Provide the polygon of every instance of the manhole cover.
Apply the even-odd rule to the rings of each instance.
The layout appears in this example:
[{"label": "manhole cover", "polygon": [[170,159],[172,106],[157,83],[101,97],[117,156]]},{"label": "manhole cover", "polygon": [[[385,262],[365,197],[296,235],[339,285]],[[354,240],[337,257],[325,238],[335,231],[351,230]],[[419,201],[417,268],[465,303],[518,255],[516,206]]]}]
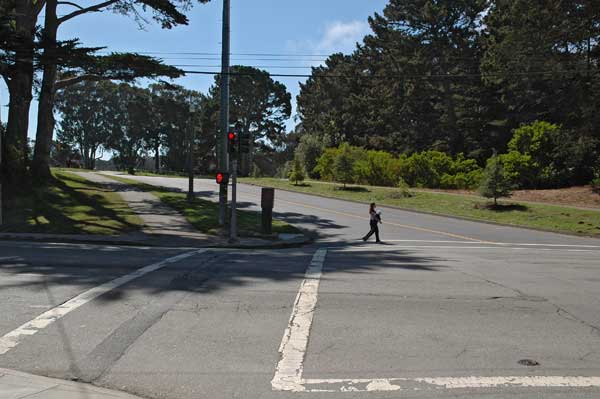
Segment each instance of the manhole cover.
[{"label": "manhole cover", "polygon": [[528,366],[539,366],[539,362],[529,359],[522,359],[517,362],[521,365]]}]

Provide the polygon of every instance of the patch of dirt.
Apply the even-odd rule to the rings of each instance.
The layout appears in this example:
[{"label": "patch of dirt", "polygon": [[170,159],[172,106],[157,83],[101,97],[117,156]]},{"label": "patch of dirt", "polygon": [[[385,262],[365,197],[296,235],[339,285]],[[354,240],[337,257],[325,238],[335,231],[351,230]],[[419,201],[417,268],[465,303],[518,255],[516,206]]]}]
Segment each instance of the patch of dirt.
[{"label": "patch of dirt", "polygon": [[512,199],[519,200],[549,203],[556,204],[600,209],[600,195],[593,192],[591,186],[580,186],[574,187],[560,189],[534,190],[520,190],[513,193]]},{"label": "patch of dirt", "polygon": [[[589,208],[595,208],[600,209],[600,195],[593,192],[591,186],[578,186],[569,188],[555,189],[533,190],[520,190],[514,191],[510,199],[517,201],[526,201],[578,207]],[[453,194],[457,194],[476,195],[476,192],[471,190],[425,190],[428,191],[435,191]]]}]

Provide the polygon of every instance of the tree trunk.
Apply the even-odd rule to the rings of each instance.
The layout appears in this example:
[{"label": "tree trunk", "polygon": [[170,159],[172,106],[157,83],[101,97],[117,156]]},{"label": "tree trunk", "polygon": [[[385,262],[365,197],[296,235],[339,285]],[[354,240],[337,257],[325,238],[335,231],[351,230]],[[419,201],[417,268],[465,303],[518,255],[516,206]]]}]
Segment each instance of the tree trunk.
[{"label": "tree trunk", "polygon": [[31,93],[32,87],[32,79],[23,71],[16,73],[8,85],[10,98],[9,103],[9,109],[6,134],[5,137],[5,153],[3,158],[6,168],[7,177],[15,181],[19,181],[26,173],[27,156],[27,139],[29,110],[32,97]]},{"label": "tree trunk", "polygon": [[160,172],[160,152],[159,154],[160,148],[160,144],[157,140],[157,144],[155,146],[155,173],[159,174]]},{"label": "tree trunk", "polygon": [[37,16],[43,5],[41,0],[35,3],[20,0],[15,3],[15,35],[18,45],[15,54],[15,63],[9,70],[6,79],[10,97],[8,118],[5,139],[5,151],[2,159],[4,163],[3,172],[6,176],[10,186],[17,182],[22,182],[22,178],[26,175],[26,170],[28,149],[27,144],[30,105],[32,98],[33,79],[34,69],[33,65],[34,52],[33,48]]},{"label": "tree trunk", "polygon": [[57,61],[54,57],[56,53],[56,39],[58,27],[58,20],[56,11],[57,5],[57,0],[47,0],[45,11],[45,23],[43,35],[44,53],[42,60],[44,70],[41,90],[39,99],[38,116],[35,150],[33,162],[33,174],[36,180],[43,181],[47,180],[50,176],[50,154],[55,122],[53,111],[54,107],[56,75],[57,75]]}]

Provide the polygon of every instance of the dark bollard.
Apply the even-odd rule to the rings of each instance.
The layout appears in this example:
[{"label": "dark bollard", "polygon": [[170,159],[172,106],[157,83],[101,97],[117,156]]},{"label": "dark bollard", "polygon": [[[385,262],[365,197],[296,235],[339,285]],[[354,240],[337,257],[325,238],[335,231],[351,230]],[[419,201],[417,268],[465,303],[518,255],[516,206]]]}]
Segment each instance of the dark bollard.
[{"label": "dark bollard", "polygon": [[271,234],[272,230],[272,211],[274,204],[274,188],[262,188],[261,192],[262,224],[262,232],[265,234]]}]

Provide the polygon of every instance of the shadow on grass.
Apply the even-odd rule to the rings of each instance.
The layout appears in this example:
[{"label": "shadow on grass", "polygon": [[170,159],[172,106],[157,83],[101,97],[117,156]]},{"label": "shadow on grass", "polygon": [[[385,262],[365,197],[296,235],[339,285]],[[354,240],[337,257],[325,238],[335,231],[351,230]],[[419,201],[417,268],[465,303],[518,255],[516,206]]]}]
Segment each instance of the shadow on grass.
[{"label": "shadow on grass", "polygon": [[299,183],[297,184],[293,184],[294,187],[311,187],[312,185],[308,183]]},{"label": "shadow on grass", "polygon": [[359,186],[349,186],[345,187],[341,186],[343,187],[336,187],[334,188],[335,190],[353,192],[361,192],[359,193],[371,192],[368,188]]},{"label": "shadow on grass", "polygon": [[520,212],[524,212],[528,211],[528,207],[524,205],[520,204],[504,204],[498,203],[500,204],[487,203],[483,204],[481,203],[477,203],[473,206],[477,209],[481,209],[488,210],[496,212],[514,212],[512,211]]},{"label": "shadow on grass", "polygon": [[[106,198],[99,194],[93,194],[92,191],[110,192],[111,190],[88,181],[78,180],[61,173],[60,178],[52,177],[47,185],[33,188],[27,192],[22,193],[18,199],[16,208],[12,212],[7,224],[1,231],[44,233],[85,234],[97,232],[112,234],[135,231],[139,229],[138,225],[130,223],[122,214],[133,214],[125,203],[111,204]],[[33,220],[34,224],[30,225],[29,220]]]}]

